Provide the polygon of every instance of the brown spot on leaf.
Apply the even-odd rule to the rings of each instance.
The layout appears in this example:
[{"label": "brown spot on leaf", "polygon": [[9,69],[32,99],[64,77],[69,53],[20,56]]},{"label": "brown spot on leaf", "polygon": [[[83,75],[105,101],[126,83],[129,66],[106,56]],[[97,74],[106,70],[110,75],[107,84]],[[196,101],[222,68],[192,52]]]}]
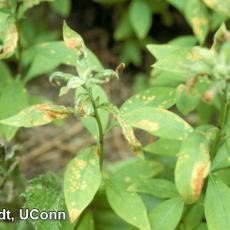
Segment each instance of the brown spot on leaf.
[{"label": "brown spot on leaf", "polygon": [[75,37],[71,38],[65,38],[65,43],[67,47],[67,48],[72,49],[78,49],[82,47],[82,43],[81,39],[77,38],[73,38]]}]

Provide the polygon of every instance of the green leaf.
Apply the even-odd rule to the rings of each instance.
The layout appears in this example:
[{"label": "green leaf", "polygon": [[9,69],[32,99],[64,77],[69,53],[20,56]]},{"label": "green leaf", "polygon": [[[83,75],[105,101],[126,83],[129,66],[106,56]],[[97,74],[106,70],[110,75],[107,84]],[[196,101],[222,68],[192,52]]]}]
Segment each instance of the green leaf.
[{"label": "green leaf", "polygon": [[[22,84],[20,82],[12,81],[12,83],[6,85],[0,95],[0,107],[1,111],[0,116],[0,120],[11,116],[17,113],[23,109],[28,106],[28,96],[26,90]],[[0,124],[0,134],[6,138],[7,140],[11,140],[14,136],[16,133],[18,129],[17,128],[6,125]]]},{"label": "green leaf", "polygon": [[93,199],[96,193],[99,188],[101,181],[101,175],[99,162],[98,151],[96,147],[92,147],[81,151],[74,159],[70,161],[67,167],[65,172],[64,183],[64,191],[65,199],[70,218],[72,224],[81,214]]},{"label": "green leaf", "polygon": [[12,75],[9,68],[8,67],[4,62],[0,61],[0,71],[1,75],[0,80],[0,93],[6,86],[7,88],[7,85],[11,84],[13,81]]},{"label": "green leaf", "polygon": [[192,131],[192,127],[186,122],[178,116],[175,114],[169,111],[163,109],[146,107],[145,108],[137,109],[127,113],[123,114],[124,119],[133,127],[145,130],[151,134],[161,137],[173,140],[182,140]]},{"label": "green leaf", "polygon": [[69,114],[73,114],[71,110],[63,106],[61,106],[50,104],[36,104],[38,105],[33,105],[21,111],[17,114],[13,116],[3,120],[0,120],[0,123],[3,124],[12,126],[17,127],[25,127],[27,128],[39,126],[47,124],[57,119],[63,119],[69,115]]},{"label": "green leaf", "polygon": [[122,48],[121,61],[127,65],[127,64],[132,63],[137,66],[141,64],[142,60],[141,48],[140,44],[134,41],[130,40],[129,40],[125,42]]},{"label": "green leaf", "polygon": [[138,0],[133,0],[131,3],[129,10],[129,15],[131,24],[138,38],[142,39],[146,37],[151,27],[152,23],[152,15],[151,8],[147,2],[146,1]]},{"label": "green leaf", "polygon": [[204,207],[205,209],[205,216],[207,221],[208,227],[209,230],[217,230],[230,229],[230,211],[229,213],[230,205],[230,191],[229,187],[220,180],[214,177],[210,177],[207,188]]},{"label": "green leaf", "polygon": [[206,137],[198,131],[194,131],[188,135],[188,136],[183,142],[181,146],[176,165],[175,172],[175,180],[177,188],[181,196],[186,203],[190,204],[195,202],[199,199],[203,186],[204,181],[209,171],[210,164],[209,149],[208,141]]},{"label": "green leaf", "polygon": [[197,41],[195,37],[190,35],[181,35],[183,36],[176,37],[176,38],[169,41],[169,44],[177,46],[186,46],[191,47],[196,45]]},{"label": "green leaf", "polygon": [[52,9],[61,16],[63,17],[67,17],[70,13],[71,9],[71,1],[69,0],[64,0],[66,1],[60,0],[55,0],[50,3],[52,4],[50,4]]},{"label": "green leaf", "polygon": [[[188,75],[196,74],[198,73],[209,74],[211,73],[211,69],[210,65],[213,64],[215,55],[209,50],[205,48],[197,47],[177,47],[170,45],[159,45],[161,46],[157,49],[161,48],[162,52],[160,58],[153,66],[155,68],[165,71],[177,73],[185,73]],[[159,54],[151,48],[151,52],[155,55]]]},{"label": "green leaf", "polygon": [[[146,47],[153,56],[158,60],[165,58],[170,54],[175,52],[176,51],[180,50],[181,48],[183,49],[182,47],[177,45],[167,44],[161,45],[163,44],[158,45],[154,44],[150,44],[146,46]],[[191,49],[187,47],[186,49],[185,47],[186,52],[187,52]]]},{"label": "green leaf", "polygon": [[183,217],[183,222],[186,230],[190,230],[197,229],[197,228],[202,221],[202,220],[204,216],[204,207],[203,202],[199,202],[195,204],[189,209],[189,210],[186,214],[184,218]]},{"label": "green leaf", "polygon": [[14,22],[14,19],[12,18],[7,14],[0,12],[0,42],[1,40],[0,49],[0,59],[4,59],[10,57],[14,53],[17,46],[18,38],[19,37],[18,33],[17,28]]},{"label": "green leaf", "polygon": [[120,183],[119,180],[107,180],[105,184],[107,198],[109,202],[110,205],[116,214],[130,224],[140,229],[145,230],[151,230],[148,218],[146,209],[143,202],[139,196],[135,193],[128,193]]},{"label": "green leaf", "polygon": [[163,139],[161,138],[158,140],[153,142],[153,143],[146,146],[145,145],[144,151],[158,155],[169,156],[176,156],[178,153],[180,149],[181,143],[181,141],[167,139]]},{"label": "green leaf", "polygon": [[[64,198],[62,193],[62,189],[61,184],[58,178],[53,174],[46,174],[48,175],[43,175],[36,178],[30,181],[28,186],[24,194],[23,194],[26,200],[25,205],[24,203],[24,208],[27,208],[31,210],[35,208],[41,211],[45,211],[47,212],[54,211],[58,212],[65,211]],[[63,221],[59,220],[36,220],[28,219],[33,225],[35,229],[43,230],[50,229],[55,230],[59,230]],[[66,216],[67,219],[67,213]]]},{"label": "green leaf", "polygon": [[[29,70],[25,78],[25,81],[29,81],[39,75],[50,72],[57,67],[62,64],[71,66],[75,66],[76,62],[76,52],[72,50],[66,48],[64,42],[60,41],[54,41],[52,42],[48,42],[36,45],[26,50],[22,53],[22,57],[23,65],[27,66],[31,63]],[[89,65],[94,67],[98,69],[103,69],[102,65],[96,57],[91,51],[87,49],[88,61]]]},{"label": "green leaf", "polygon": [[130,185],[127,190],[131,192],[135,192],[147,194],[160,198],[171,198],[177,196],[178,196],[178,194],[175,186],[171,181],[163,179],[145,179]]},{"label": "green leaf", "polygon": [[230,166],[230,154],[228,149],[226,143],[223,143],[219,148],[215,157],[213,161],[212,160],[211,171],[215,171],[219,169],[226,168]]},{"label": "green leaf", "polygon": [[21,18],[26,12],[28,10],[34,6],[40,4],[41,2],[52,1],[54,0],[24,0],[20,6],[19,5],[18,13],[18,17]]},{"label": "green leaf", "polygon": [[121,17],[120,21],[119,21],[117,26],[116,27],[114,34],[114,36],[115,40],[120,41],[128,39],[133,33],[133,32],[132,28],[130,24],[129,16],[126,12],[126,10]]},{"label": "green leaf", "polygon": [[94,224],[93,213],[89,210],[88,210],[84,213],[83,214],[81,218],[77,224],[77,226],[76,230],[93,230],[95,229]]},{"label": "green leaf", "polygon": [[75,51],[76,56],[75,58],[76,64],[76,68],[79,76],[82,77],[87,78],[89,73],[89,69],[91,71],[95,70],[99,70],[99,71],[103,69],[100,63],[97,59],[95,55],[92,55],[92,52],[89,51],[85,45],[85,44],[82,37],[68,26],[64,20],[63,29],[63,34],[64,42],[67,48],[73,51]]},{"label": "green leaf", "polygon": [[173,198],[169,200],[163,202],[159,204],[154,208],[152,210],[149,215],[149,217],[151,225],[151,229],[158,230],[170,230],[175,229],[180,220],[181,217],[183,212],[184,204],[181,199],[177,197],[178,198]]},{"label": "green leaf", "polygon": [[230,7],[229,0],[203,0],[206,5],[213,10],[221,13],[226,15],[226,16],[230,17]]},{"label": "green leaf", "polygon": [[187,115],[196,108],[200,100],[200,95],[197,89],[192,86],[187,86],[183,84],[181,84],[177,87],[176,94],[176,104],[178,109],[182,114]]},{"label": "green leaf", "polygon": [[167,109],[172,106],[175,102],[175,91],[173,88],[165,87],[153,87],[151,88],[143,91],[138,94],[135,95],[130,98],[124,103],[120,109],[120,111],[125,113],[125,112],[129,111],[129,112],[136,109],[141,108],[144,106],[163,108]]},{"label": "green leaf", "polygon": [[193,31],[200,43],[201,44],[203,44],[208,33],[209,29],[209,22],[208,18],[209,16],[208,11],[206,7],[202,1],[198,0],[188,0],[186,4],[185,15],[188,21],[192,27],[193,29]]},{"label": "green leaf", "polygon": [[118,180],[116,181],[120,181],[120,183],[125,185],[129,185],[136,182],[140,181],[145,180],[148,178],[150,178],[157,175],[163,171],[163,165],[160,163],[155,161],[145,160],[134,160],[134,162],[130,162],[126,165],[120,169],[114,174],[113,174],[112,178]]}]

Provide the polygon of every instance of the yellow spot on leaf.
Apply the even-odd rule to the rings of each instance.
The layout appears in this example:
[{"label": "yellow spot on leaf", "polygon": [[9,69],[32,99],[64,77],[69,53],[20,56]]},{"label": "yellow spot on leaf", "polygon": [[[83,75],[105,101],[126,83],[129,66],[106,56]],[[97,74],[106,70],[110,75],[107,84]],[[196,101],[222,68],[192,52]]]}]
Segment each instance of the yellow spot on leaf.
[{"label": "yellow spot on leaf", "polygon": [[194,32],[197,36],[202,37],[203,31],[202,32],[202,27],[207,25],[208,23],[207,19],[204,17],[196,17],[198,18],[193,18],[192,21],[193,28]]},{"label": "yellow spot on leaf", "polygon": [[74,162],[74,164],[75,164],[77,168],[83,169],[86,165],[86,162],[84,160],[80,160],[78,159],[77,161],[77,158]]},{"label": "yellow spot on leaf", "polygon": [[187,55],[187,59],[195,62],[198,61],[200,61],[201,57],[199,53],[199,48],[198,47],[194,47],[192,50],[192,52],[191,52]]},{"label": "yellow spot on leaf", "polygon": [[72,223],[78,218],[79,214],[80,214],[78,209],[73,209],[71,210],[69,216],[70,214],[70,222]]},{"label": "yellow spot on leaf", "polygon": [[150,121],[148,120],[141,120],[137,122],[137,125],[140,127],[148,129],[150,132],[154,132],[159,130],[160,128],[159,123]]},{"label": "yellow spot on leaf", "polygon": [[192,193],[194,200],[198,200],[199,197],[202,190],[203,184],[206,177],[209,171],[210,165],[210,161],[205,162],[207,163],[197,163],[194,168],[193,168],[191,181]]}]

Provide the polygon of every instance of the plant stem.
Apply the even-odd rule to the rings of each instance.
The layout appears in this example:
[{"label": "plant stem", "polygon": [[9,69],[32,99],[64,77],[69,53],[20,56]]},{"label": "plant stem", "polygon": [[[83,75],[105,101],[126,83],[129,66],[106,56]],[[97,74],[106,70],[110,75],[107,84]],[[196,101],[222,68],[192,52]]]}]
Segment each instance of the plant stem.
[{"label": "plant stem", "polygon": [[102,169],[104,154],[104,136],[102,124],[98,111],[98,110],[93,97],[92,94],[92,92],[90,92],[90,96],[92,105],[94,110],[94,114],[98,127],[99,135],[98,139],[99,138],[98,142],[100,153],[100,165]]},{"label": "plant stem", "polygon": [[211,152],[211,160],[212,158],[213,160],[217,153],[219,145],[223,136],[224,129],[229,108],[228,99],[228,83],[226,83],[226,87],[224,93],[224,99],[222,107],[220,113],[219,127],[219,131],[218,132],[214,143],[213,148]]}]

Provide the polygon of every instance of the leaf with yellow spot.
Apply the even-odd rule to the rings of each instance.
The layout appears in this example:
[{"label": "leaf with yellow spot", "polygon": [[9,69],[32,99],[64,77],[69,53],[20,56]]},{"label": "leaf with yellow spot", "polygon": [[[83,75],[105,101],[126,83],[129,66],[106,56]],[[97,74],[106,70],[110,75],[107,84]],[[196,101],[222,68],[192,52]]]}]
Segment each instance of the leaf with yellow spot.
[{"label": "leaf with yellow spot", "polygon": [[101,181],[101,174],[100,169],[99,158],[98,154],[97,147],[94,146],[89,148],[82,150],[74,159],[70,161],[66,169],[64,179],[64,191],[65,199],[71,223],[77,220],[77,219],[93,199],[96,193],[99,188]]},{"label": "leaf with yellow spot", "polygon": [[207,139],[204,135],[197,131],[193,131],[195,132],[190,133],[187,138],[183,142],[181,148],[179,152],[175,170],[175,180],[177,188],[181,196],[186,203],[190,204],[196,202],[199,198],[202,191],[204,181],[209,172],[210,164],[209,148],[209,144]]},{"label": "leaf with yellow spot", "polygon": [[81,36],[76,32],[69,27],[65,21],[64,20],[63,29],[63,36],[66,47],[72,50],[74,50],[79,51],[84,53],[85,51],[85,44]]},{"label": "leaf with yellow spot", "polygon": [[[23,51],[22,55],[22,59],[23,65],[30,65],[29,71],[25,77],[25,81],[28,81],[42,74],[48,73],[56,68],[61,64],[71,66],[76,66],[76,51],[68,49],[65,45],[63,41],[52,41],[50,42],[46,42],[35,45]],[[87,49],[88,59],[89,65],[95,66],[96,68],[101,69],[103,68],[101,64],[94,54],[94,53]]]},{"label": "leaf with yellow spot", "polygon": [[[76,55],[76,68],[79,76],[83,77],[87,77],[87,73],[88,73],[90,68],[92,68],[93,67],[89,65],[89,61],[87,49],[84,42],[82,37],[76,32],[69,27],[65,21],[64,20],[63,27],[63,34],[64,42],[67,48],[73,51],[75,51]],[[94,66],[93,66],[94,68],[96,67]]]},{"label": "leaf with yellow spot", "polygon": [[185,15],[188,21],[192,27],[193,29],[193,31],[200,43],[201,44],[203,44],[208,33],[209,29],[209,21],[208,17],[209,17],[208,11],[206,7],[202,1],[198,0],[188,0],[186,4]]},{"label": "leaf with yellow spot", "polygon": [[[210,65],[214,63],[214,57],[213,53],[209,50],[205,48],[197,47],[186,47],[176,46],[174,50],[174,48],[172,48],[172,45],[168,46],[169,45],[155,45],[153,50],[153,46],[151,46],[151,53],[158,56],[159,49],[160,48],[156,46],[160,46],[161,51],[162,50],[166,50],[163,52],[167,52],[167,55],[161,55],[159,56],[163,58],[158,59],[156,63],[152,66],[158,70],[172,72],[172,73],[183,74],[191,75],[193,73],[194,75],[198,73],[206,74],[210,74],[211,69]],[[186,79],[181,79],[184,80]]]},{"label": "leaf with yellow spot", "polygon": [[226,15],[226,16],[230,17],[230,0],[203,0],[206,5],[213,10]]},{"label": "leaf with yellow spot", "polygon": [[38,104],[29,107],[23,110],[17,114],[13,116],[3,120],[0,120],[0,123],[3,124],[16,127],[25,127],[27,128],[39,126],[47,124],[57,119],[63,119],[69,115],[72,114],[72,110],[63,106],[61,106],[50,104]]},{"label": "leaf with yellow spot", "polygon": [[177,115],[167,110],[163,109],[147,107],[137,109],[130,112],[129,111],[123,114],[123,116],[127,123],[132,127],[138,128],[146,131],[150,133],[151,134],[161,137],[166,138],[173,140],[182,140],[193,130],[191,126],[185,121]]},{"label": "leaf with yellow spot", "polygon": [[109,203],[111,207],[117,215],[130,224],[142,230],[151,230],[149,221],[146,208],[142,200],[138,194],[131,192],[127,192],[125,188],[120,182],[119,180],[113,179],[108,179],[110,180],[106,180],[105,186],[107,198]]},{"label": "leaf with yellow spot", "polygon": [[216,177],[212,176],[210,176],[210,177],[207,188],[204,205],[205,215],[208,227],[209,230],[225,230],[230,229],[230,211],[229,213],[230,207],[230,189],[223,181]]},{"label": "leaf with yellow spot", "polygon": [[134,110],[138,108],[142,108],[144,106],[164,108],[166,109],[172,106],[175,102],[175,89],[170,87],[153,87],[151,88],[143,91],[138,94],[135,95],[130,98],[124,103],[120,109],[121,112],[124,112]]},{"label": "leaf with yellow spot", "polygon": [[2,42],[3,43],[1,47],[0,45],[0,59],[4,59],[10,57],[14,52],[17,46],[18,38],[18,32],[15,24],[13,19],[7,14],[0,12],[0,39]]}]

